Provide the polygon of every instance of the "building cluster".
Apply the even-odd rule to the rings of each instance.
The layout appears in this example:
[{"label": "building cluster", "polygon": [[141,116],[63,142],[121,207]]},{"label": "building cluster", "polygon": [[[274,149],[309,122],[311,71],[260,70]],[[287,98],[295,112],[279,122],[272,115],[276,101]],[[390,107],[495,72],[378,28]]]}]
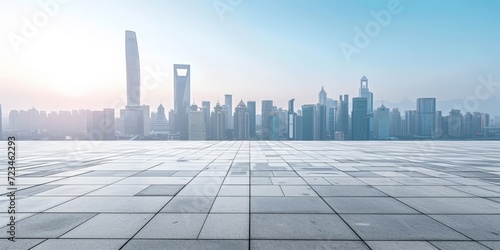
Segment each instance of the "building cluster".
[{"label": "building cluster", "polygon": [[[232,95],[226,93],[223,105],[218,101],[212,110],[210,101],[203,101],[200,107],[190,101],[190,65],[180,64],[173,65],[174,75],[174,108],[166,115],[164,106],[160,104],[155,113],[150,111],[149,105],[140,105],[140,66],[136,33],[128,30],[125,35],[126,54],[127,105],[119,111],[120,116],[115,118],[115,109],[105,109],[98,111],[82,110],[51,112],[39,111],[33,108],[26,111],[9,111],[9,133],[28,139],[78,139],[101,140],[134,139],[193,140],[379,140],[402,139],[459,139],[500,138],[500,117],[496,117],[493,122],[487,113],[463,113],[459,110],[451,110],[448,115],[443,115],[441,111],[436,111],[436,98],[418,98],[415,110],[406,110],[403,115],[396,107],[391,110],[383,105],[373,108],[373,94],[368,87],[368,80],[364,75],[360,81],[359,95],[350,101],[348,95],[340,95],[337,101],[328,97],[326,91],[321,87],[316,104],[306,104],[296,111],[293,98],[289,101],[287,110],[276,106],[272,100],[261,100],[261,113],[257,115],[256,102],[240,100],[234,108]],[[2,125],[0,121],[0,139],[2,135]]]}]

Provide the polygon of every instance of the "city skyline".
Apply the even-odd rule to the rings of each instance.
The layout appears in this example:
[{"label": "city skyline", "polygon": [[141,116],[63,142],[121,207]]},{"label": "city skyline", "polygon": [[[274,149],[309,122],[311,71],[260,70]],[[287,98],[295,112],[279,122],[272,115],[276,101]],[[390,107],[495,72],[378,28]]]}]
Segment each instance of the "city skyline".
[{"label": "city skyline", "polygon": [[[137,31],[141,62],[141,84],[145,85],[141,102],[156,108],[161,102],[167,111],[174,108],[173,64],[189,64],[193,70],[191,77],[191,97],[199,106],[203,100],[222,102],[225,94],[232,94],[235,104],[241,99],[257,101],[257,112],[261,111],[260,100],[272,99],[277,106],[286,107],[289,99],[295,98],[297,106],[316,103],[316,88],[323,86],[331,98],[345,93],[357,97],[356,85],[364,74],[370,79],[370,90],[374,95],[374,101],[396,102],[432,96],[440,100],[453,100],[460,106],[484,84],[480,79],[491,79],[494,84],[485,102],[481,98],[479,110],[499,115],[489,111],[499,99],[497,79],[500,61],[495,45],[500,42],[499,28],[493,25],[498,18],[495,13],[500,4],[492,1],[477,4],[465,1],[453,1],[445,15],[428,6],[446,5],[446,1],[438,3],[427,1],[412,2],[400,0],[398,14],[392,14],[390,23],[386,26],[380,25],[381,30],[359,54],[353,54],[350,63],[344,56],[340,44],[353,44],[357,27],[363,28],[375,19],[373,13],[387,13],[389,1],[316,2],[312,4],[279,1],[265,4],[266,8],[257,8],[261,3],[245,1],[220,15],[213,3],[187,2],[153,2],[146,6],[133,2],[119,5],[124,11],[111,18],[105,11],[116,6],[117,2],[104,3],[91,15],[96,6],[81,1],[73,1],[47,9],[36,2],[3,2],[4,10],[15,7],[18,12],[1,15],[0,20],[8,24],[0,30],[8,37],[0,42],[7,53],[0,66],[6,71],[0,72],[0,79],[9,91],[0,93],[5,117],[9,110],[35,107],[44,110],[100,109],[104,107],[124,108],[126,92],[123,86],[126,81],[123,30]],[[45,13],[49,18],[45,26],[37,28],[36,34],[25,43],[13,44],[13,37],[22,35],[23,27],[39,13]],[[82,21],[86,15],[93,17],[92,23]],[[465,21],[460,18],[463,13],[473,17]],[[150,16],[150,18],[128,18],[133,11],[136,17]],[[315,91],[303,91],[305,85],[313,87]],[[180,19],[190,17],[179,28]],[[294,20],[294,14],[306,17]],[[443,22],[434,22],[434,18],[442,18]],[[416,22],[423,28],[415,27]]]}]

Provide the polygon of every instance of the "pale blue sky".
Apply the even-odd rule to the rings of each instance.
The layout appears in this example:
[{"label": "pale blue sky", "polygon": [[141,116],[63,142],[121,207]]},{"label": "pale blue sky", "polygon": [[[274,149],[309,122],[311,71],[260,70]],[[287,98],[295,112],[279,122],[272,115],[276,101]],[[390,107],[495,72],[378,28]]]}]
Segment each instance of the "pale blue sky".
[{"label": "pale blue sky", "polygon": [[[153,80],[159,71],[158,82],[151,80],[143,96],[142,103],[151,105],[154,111],[161,101],[168,109],[173,108],[173,63],[190,64],[192,97],[199,105],[203,99],[214,103],[228,93],[233,94],[235,104],[241,99],[258,101],[258,110],[262,99],[274,99],[277,105],[286,108],[287,99],[295,98],[298,105],[316,103],[319,90],[323,85],[329,96],[337,99],[340,94],[357,95],[360,77],[366,75],[375,100],[399,101],[404,98],[433,97],[440,99],[460,99],[472,95],[479,84],[478,77],[493,74],[493,79],[500,81],[500,1],[430,0],[400,0],[401,13],[391,15],[391,21],[370,39],[370,43],[347,61],[340,47],[341,43],[354,44],[355,28],[365,29],[366,25],[375,20],[370,11],[387,11],[390,0],[350,1],[245,0],[220,16],[213,3],[229,4],[227,0],[139,1],[124,0],[91,1],[73,0],[60,5],[56,12],[34,35],[18,45],[10,43],[13,36],[22,36],[24,21],[43,16],[45,12],[38,1],[3,0],[0,4],[0,45],[2,56],[0,63],[0,102],[5,112],[11,109],[26,109],[32,106],[46,110],[89,108],[98,109],[105,107],[123,108],[124,103],[121,98],[125,95],[125,30],[132,30],[137,33],[143,80],[149,74]],[[491,95],[500,97],[500,85]]]}]

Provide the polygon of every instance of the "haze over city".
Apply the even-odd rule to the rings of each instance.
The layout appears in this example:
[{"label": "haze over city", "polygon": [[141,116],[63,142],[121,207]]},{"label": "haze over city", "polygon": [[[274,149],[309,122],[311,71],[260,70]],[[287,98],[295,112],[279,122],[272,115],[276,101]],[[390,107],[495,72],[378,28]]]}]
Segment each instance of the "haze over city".
[{"label": "haze over city", "polygon": [[[225,94],[232,94],[235,100],[256,100],[260,111],[260,100],[272,98],[277,106],[286,107],[288,99],[296,98],[296,106],[317,102],[317,93],[323,85],[329,96],[336,99],[341,93],[357,96],[360,78],[365,74],[370,80],[370,89],[374,94],[374,100],[397,103],[406,98],[413,101],[420,97],[435,97],[439,100],[462,100],[473,94],[480,82],[479,78],[498,80],[500,64],[500,27],[498,27],[500,3],[493,1],[317,1],[313,4],[303,1],[232,1],[232,5],[225,1],[148,1],[148,5],[135,1],[108,1],[99,3],[73,0],[59,3],[58,8],[47,9],[37,1],[1,1],[0,6],[0,33],[5,35],[0,41],[4,56],[0,63],[1,98],[4,118],[10,109],[25,109],[33,107],[44,110],[98,109],[116,106],[117,100],[126,96],[126,81],[123,30],[134,30],[137,34],[140,57],[142,85],[147,76],[154,79],[142,94],[141,102],[155,107],[162,103],[167,111],[173,108],[173,64],[191,64],[191,101],[200,104],[202,100],[223,101]],[[344,54],[345,44],[355,46],[358,27],[363,33],[373,20],[379,24],[362,48],[356,47],[359,53]],[[491,98],[480,103],[482,112],[492,110],[500,95],[498,90],[491,92]],[[27,21],[36,27],[31,36],[26,38],[22,33]],[[378,22],[376,16],[383,12],[391,16],[384,22]],[[41,17],[40,12],[48,14],[47,21]]]}]

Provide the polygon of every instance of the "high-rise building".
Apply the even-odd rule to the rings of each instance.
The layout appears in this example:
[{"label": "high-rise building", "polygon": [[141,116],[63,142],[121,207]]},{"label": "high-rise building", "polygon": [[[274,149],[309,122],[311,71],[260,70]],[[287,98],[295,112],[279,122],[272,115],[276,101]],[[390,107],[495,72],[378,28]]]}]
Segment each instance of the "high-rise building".
[{"label": "high-rise building", "polygon": [[204,119],[204,115],[202,110],[198,109],[197,105],[193,104],[190,108],[190,110],[188,116],[188,139],[191,140],[206,140],[206,128]]},{"label": "high-rise building", "polygon": [[302,108],[302,127],[303,131],[302,134],[302,139],[305,140],[315,140],[316,138],[316,109],[316,105],[303,105]]},{"label": "high-rise building", "polygon": [[223,112],[219,102],[218,101],[211,116],[212,128],[213,132],[212,133],[212,139],[217,140],[224,140],[227,123],[226,118],[227,120],[227,113]]},{"label": "high-rise building", "polygon": [[256,102],[254,101],[247,101],[247,107],[249,115],[249,137],[250,139],[254,139],[256,136]]},{"label": "high-rise building", "polygon": [[367,98],[362,97],[353,98],[352,121],[352,140],[369,140],[369,123],[367,111]]},{"label": "high-rise building", "polygon": [[462,121],[463,117],[460,110],[454,109],[453,109],[449,112],[448,121],[448,136],[452,137],[453,138],[461,138],[462,136]]},{"label": "high-rise building", "polygon": [[127,29],[126,34],[126,65],[127,87],[127,106],[133,106],[135,107],[140,106],[140,65],[138,48],[136,34],[134,31],[128,31]]},{"label": "high-rise building", "polygon": [[444,135],[443,130],[443,121],[442,112],[440,111],[436,111],[436,115],[435,130],[435,138],[440,138]]},{"label": "high-rise building", "polygon": [[435,132],[436,124],[435,126],[436,118],[436,98],[418,98],[417,101],[417,121],[416,134],[421,137],[435,137]]},{"label": "high-rise building", "polygon": [[230,94],[226,94],[225,97],[225,102],[224,104],[227,108],[228,116],[228,120],[227,129],[234,129],[233,109],[232,102],[232,95]]},{"label": "high-rise building", "polygon": [[188,140],[188,116],[190,101],[190,65],[174,64],[174,109],[175,115],[174,119],[175,121],[174,132],[178,134],[181,140]]},{"label": "high-rise building", "polygon": [[336,128],[335,124],[336,122],[336,115],[338,107],[338,101],[331,98],[327,98],[326,104],[327,110],[327,139],[333,140]]},{"label": "high-rise building", "polygon": [[287,139],[290,140],[295,140],[296,138],[296,118],[297,114],[294,111],[294,100],[296,99],[290,99],[288,103],[288,134]]},{"label": "high-rise building", "polygon": [[360,81],[359,97],[363,97],[367,99],[367,113],[373,113],[373,93],[369,91],[368,84],[368,79],[365,77],[367,76],[363,76]]},{"label": "high-rise building", "polygon": [[262,114],[261,112],[262,118],[261,129],[262,139],[267,140],[271,138],[272,129],[271,126],[271,121],[273,110],[273,101],[271,100],[263,100],[262,103]]},{"label": "high-rise building", "polygon": [[115,124],[114,109],[105,109],[102,111],[88,111],[87,116],[87,140],[112,140],[116,139],[115,134]]},{"label": "high-rise building", "polygon": [[297,111],[296,122],[296,129],[295,140],[303,140],[303,120],[302,111],[300,110]]},{"label": "high-rise building", "polygon": [[150,134],[150,113],[150,109],[149,105],[141,105],[142,112],[143,116],[143,129],[144,127],[143,135],[145,136],[149,136]]},{"label": "high-rise building", "polygon": [[389,109],[387,108],[382,104],[382,106],[378,108],[377,109],[374,117],[375,125],[375,138],[379,140],[385,140],[389,139],[390,133]]},{"label": "high-rise building", "polygon": [[[475,135],[475,127],[478,125],[476,124],[475,123],[476,118],[472,113],[468,112],[464,114],[462,118],[462,136],[466,138],[474,137]],[[479,121],[479,126],[480,124],[480,118]]]},{"label": "high-rise building", "polygon": [[417,117],[417,111],[415,110],[409,110],[405,111],[405,134],[408,136],[412,136],[416,134],[416,129],[417,121],[416,123]]},{"label": "high-rise building", "polygon": [[317,115],[317,123],[316,121],[317,127],[317,132],[316,132],[318,141],[319,140],[326,140],[327,126],[327,105],[326,107],[327,99],[327,94],[323,87],[322,88],[318,94]]},{"label": "high-rise building", "polygon": [[162,104],[160,104],[157,109],[157,114],[156,112],[153,128],[153,134],[158,135],[163,135],[168,133],[169,127],[166,117],[165,112],[165,110]]},{"label": "high-rise building", "polygon": [[202,110],[204,114],[204,122],[205,120],[207,138],[208,140],[212,139],[212,132],[211,128],[210,115],[211,110],[210,107],[210,101],[202,101]]},{"label": "high-rise building", "polygon": [[349,96],[347,95],[343,95],[345,96],[340,95],[339,97],[339,101],[338,118],[338,125],[336,130],[343,133],[344,137],[344,138],[348,138],[349,132]]},{"label": "high-rise building", "polygon": [[242,100],[241,100],[235,110],[234,117],[234,121],[235,125],[234,130],[234,139],[239,140],[248,140],[249,138],[250,122],[250,118],[249,113],[246,106]]},{"label": "high-rise building", "polygon": [[142,136],[147,128],[144,123],[144,111],[140,103],[140,65],[139,56],[136,33],[132,31],[127,30],[125,36],[126,44],[126,65],[127,87],[127,105],[125,109],[121,111],[121,117],[123,122],[124,134],[130,136],[138,135]]},{"label": "high-rise building", "polygon": [[395,137],[403,135],[402,130],[402,121],[401,114],[398,108],[393,108],[392,112],[390,112],[390,133],[389,133],[391,137]]}]

